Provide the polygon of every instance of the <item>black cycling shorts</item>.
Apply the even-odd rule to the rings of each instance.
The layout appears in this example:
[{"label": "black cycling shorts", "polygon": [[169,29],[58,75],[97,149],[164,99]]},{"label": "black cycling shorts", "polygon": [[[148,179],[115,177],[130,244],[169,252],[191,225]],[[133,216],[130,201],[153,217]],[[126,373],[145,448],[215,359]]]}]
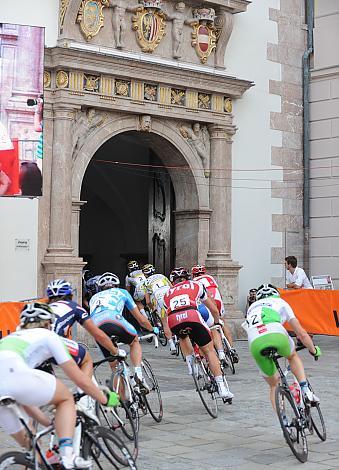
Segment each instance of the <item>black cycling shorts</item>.
[{"label": "black cycling shorts", "polygon": [[176,325],[171,328],[172,333],[178,337],[181,338],[188,336],[200,347],[202,347],[206,345],[212,341],[211,335],[209,330],[202,324],[197,322],[183,322]]},{"label": "black cycling shorts", "polygon": [[[125,344],[131,344],[137,336],[137,332],[132,325],[128,324],[129,325],[128,329],[124,327],[122,323],[106,322],[98,326],[108,337],[114,336],[118,336],[118,342],[121,342]],[[98,345],[106,358],[113,354],[98,343]],[[126,325],[129,322],[125,321]],[[134,333],[135,330],[135,335]]]}]

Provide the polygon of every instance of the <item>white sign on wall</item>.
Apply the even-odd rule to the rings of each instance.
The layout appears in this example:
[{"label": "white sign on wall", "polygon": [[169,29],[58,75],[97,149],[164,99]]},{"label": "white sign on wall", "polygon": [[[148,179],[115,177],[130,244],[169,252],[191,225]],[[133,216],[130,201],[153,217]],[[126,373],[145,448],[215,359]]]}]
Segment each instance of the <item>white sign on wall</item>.
[{"label": "white sign on wall", "polygon": [[15,239],[15,250],[18,251],[30,251],[30,244],[31,240],[29,239]]},{"label": "white sign on wall", "polygon": [[312,276],[312,282],[314,289],[329,290],[333,290],[333,283],[330,275],[319,275],[315,276]]}]

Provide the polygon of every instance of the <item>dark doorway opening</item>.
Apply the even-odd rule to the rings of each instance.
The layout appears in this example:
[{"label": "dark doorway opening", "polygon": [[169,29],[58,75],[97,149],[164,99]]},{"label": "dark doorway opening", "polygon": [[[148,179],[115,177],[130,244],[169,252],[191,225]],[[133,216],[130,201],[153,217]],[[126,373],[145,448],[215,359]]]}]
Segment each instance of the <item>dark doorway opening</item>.
[{"label": "dark doorway opening", "polygon": [[[122,281],[126,273],[126,264],[129,259],[137,259],[141,264],[149,262],[155,264],[157,271],[168,275],[174,261],[174,229],[172,212],[175,208],[174,191],[169,174],[159,158],[151,148],[152,135],[148,134],[144,139],[141,134],[136,132],[127,132],[114,137],[101,146],[92,159],[87,169],[82,183],[81,200],[88,201],[81,210],[80,223],[79,255],[88,263],[88,267],[94,275],[109,271],[116,273]],[[164,145],[168,144],[164,139]]]}]

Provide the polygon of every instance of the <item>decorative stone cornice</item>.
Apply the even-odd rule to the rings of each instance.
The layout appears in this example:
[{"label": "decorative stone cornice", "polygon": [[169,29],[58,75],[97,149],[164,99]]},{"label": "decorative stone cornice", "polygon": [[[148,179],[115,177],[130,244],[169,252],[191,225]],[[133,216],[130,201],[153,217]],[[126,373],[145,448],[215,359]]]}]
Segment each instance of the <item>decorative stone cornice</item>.
[{"label": "decorative stone cornice", "polygon": [[[203,2],[204,6],[209,6],[214,8],[218,8],[219,7],[224,8],[230,11],[234,14],[244,12],[246,11],[249,4],[253,2],[245,0],[204,0]],[[201,0],[192,0],[191,3],[195,6],[201,6]]]}]

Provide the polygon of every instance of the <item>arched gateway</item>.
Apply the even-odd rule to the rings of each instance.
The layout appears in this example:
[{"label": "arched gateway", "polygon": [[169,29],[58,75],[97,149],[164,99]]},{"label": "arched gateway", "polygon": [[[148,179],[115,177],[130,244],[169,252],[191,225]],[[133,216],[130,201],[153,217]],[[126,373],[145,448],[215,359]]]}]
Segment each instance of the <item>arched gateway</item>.
[{"label": "arched gateway", "polygon": [[[227,9],[218,1],[205,1],[206,5],[216,9],[216,18],[206,7],[201,14],[209,13],[207,20],[194,10],[194,1],[177,11],[174,2],[142,2],[134,11],[131,2],[123,2],[123,7],[110,7],[107,1],[95,0],[101,15],[93,19],[86,25],[86,10],[88,1],[71,0],[61,3],[59,47],[46,50],[44,129],[44,195],[40,204],[40,234],[41,288],[50,278],[67,277],[80,291],[83,260],[79,256],[79,224],[81,207],[87,202],[80,199],[86,170],[98,157],[103,148],[110,148],[113,153],[108,160],[122,162],[114,152],[114,143],[119,139],[129,139],[146,148],[159,159],[157,165],[166,167],[174,192],[175,206],[171,215],[174,234],[172,263],[189,266],[197,262],[206,263],[211,273],[217,276],[225,301],[237,316],[234,307],[237,300],[237,279],[240,266],[231,258],[231,223],[232,137],[235,132],[232,111],[232,99],[237,99],[251,86],[250,82],[227,76],[223,70],[223,57],[232,28],[232,14],[245,10],[248,2],[244,0],[229,1]],[[159,46],[145,52],[145,45],[134,31],[143,12],[173,31],[164,38],[159,38]],[[218,33],[219,42],[202,55],[197,44],[192,48],[191,39],[195,33],[199,43],[199,24],[203,25],[211,40]],[[150,230],[148,256],[150,260],[156,251],[160,253],[164,235],[162,226],[156,221]],[[161,206],[166,198],[161,180],[158,189],[164,198],[153,211],[164,223]],[[128,206],[126,198],[117,205],[122,209],[118,217],[125,217]],[[119,14],[124,25],[123,29],[115,32],[116,22],[111,21]],[[108,173],[101,164],[108,185]],[[138,158],[134,155],[134,163],[138,169]],[[187,20],[196,15],[191,25]],[[167,268],[170,262],[166,260],[163,265]],[[179,69],[177,59],[183,60]],[[173,53],[169,45],[173,41]],[[167,14],[162,10],[165,3]]]}]

